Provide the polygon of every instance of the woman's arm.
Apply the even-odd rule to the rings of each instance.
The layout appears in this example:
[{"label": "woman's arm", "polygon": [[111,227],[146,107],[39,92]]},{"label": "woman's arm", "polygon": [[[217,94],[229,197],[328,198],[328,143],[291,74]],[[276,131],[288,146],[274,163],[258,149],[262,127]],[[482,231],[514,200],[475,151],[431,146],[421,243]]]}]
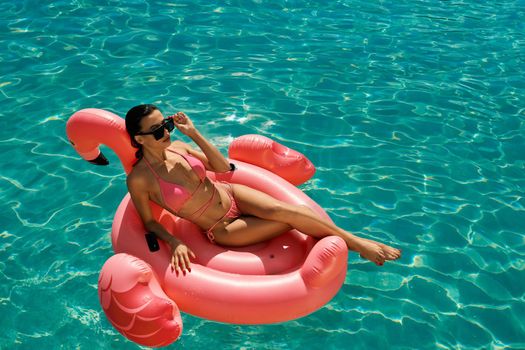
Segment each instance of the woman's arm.
[{"label": "woman's arm", "polygon": [[203,152],[199,152],[193,148],[188,144],[181,142],[180,143],[185,150],[189,153],[197,158],[202,161],[205,166],[207,170],[213,171],[219,173],[226,172],[230,171],[230,164],[227,160],[214,145],[213,145],[203,136],[197,131],[194,135],[190,137],[199,147]]},{"label": "woman's arm", "polygon": [[199,147],[204,152],[202,153],[193,149],[187,144],[182,143],[188,152],[201,160],[205,165],[209,165],[211,171],[220,172],[226,172],[230,171],[230,164],[227,160],[214,145],[211,144],[194,126],[189,117],[182,112],[180,112],[173,116],[177,128],[184,134],[191,138]]},{"label": "woman's arm", "polygon": [[172,248],[177,246],[178,245],[182,242],[175,237],[170,234],[164,227],[164,226],[157,221],[153,219],[150,220],[144,223],[145,228],[148,232],[152,232],[159,238],[167,242]]},{"label": "woman's arm", "polygon": [[152,212],[149,203],[149,196],[147,190],[147,184],[144,178],[131,174],[127,178],[127,187],[134,205],[138,212],[147,231],[152,232],[159,238],[171,244],[172,238],[175,238],[159,223],[153,218]]},{"label": "woman's arm", "polygon": [[179,265],[184,274],[186,270],[190,271],[190,265],[189,254],[195,259],[195,254],[181,241],[169,233],[164,227],[164,226],[154,219],[152,213],[149,203],[149,197],[146,189],[147,185],[144,179],[130,174],[127,179],[128,190],[134,205],[140,216],[147,231],[152,232],[159,238],[167,242],[170,246],[172,250],[172,257],[171,262],[172,268],[179,272]]},{"label": "woman's arm", "polygon": [[164,228],[164,226],[157,221],[153,219],[145,224],[146,229],[150,232],[152,232],[160,238],[164,240],[168,243],[171,248],[172,252],[171,263],[172,271],[175,270],[178,274],[180,269],[186,275],[186,271],[191,272],[191,264],[189,259],[190,255],[194,258],[196,257],[192,250],[187,247],[184,243],[173,236]]}]

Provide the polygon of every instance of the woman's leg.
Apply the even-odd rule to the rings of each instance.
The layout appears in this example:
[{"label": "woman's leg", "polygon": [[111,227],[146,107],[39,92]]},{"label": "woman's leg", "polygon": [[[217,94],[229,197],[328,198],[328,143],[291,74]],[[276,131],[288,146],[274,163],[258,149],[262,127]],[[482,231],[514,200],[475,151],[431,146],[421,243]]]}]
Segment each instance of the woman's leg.
[{"label": "woman's leg", "polygon": [[[400,257],[400,255],[401,251],[392,247],[388,246],[383,243],[360,237],[360,239],[379,245],[383,250],[384,251],[386,260],[394,260]],[[303,207],[310,212],[310,213],[320,218],[321,219],[318,214],[309,207],[305,206]]]},{"label": "woman's leg", "polygon": [[[288,204],[278,200],[265,193],[240,184],[233,184],[233,190],[237,205],[243,214],[250,215],[267,220],[286,224],[304,233],[318,238],[330,235],[335,235],[344,239],[350,249],[358,252],[364,257],[380,265],[386,260],[396,259],[401,255],[399,250],[377,242],[357,237],[328,221],[324,220],[307,207]],[[257,239],[260,228],[253,229],[247,224],[236,223],[237,219],[218,232],[214,232],[218,243],[226,244],[230,241],[237,241],[239,236],[248,235],[253,239],[259,241],[265,240],[261,234],[261,240]],[[273,236],[278,234],[277,230]]]}]

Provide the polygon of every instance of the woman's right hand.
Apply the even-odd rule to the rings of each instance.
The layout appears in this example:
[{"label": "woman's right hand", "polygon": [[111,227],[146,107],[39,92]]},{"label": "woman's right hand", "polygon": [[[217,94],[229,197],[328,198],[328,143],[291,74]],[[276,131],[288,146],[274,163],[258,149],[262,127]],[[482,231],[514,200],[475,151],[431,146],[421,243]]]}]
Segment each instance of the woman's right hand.
[{"label": "woman's right hand", "polygon": [[189,248],[179,240],[174,239],[170,241],[170,245],[172,249],[172,253],[171,264],[172,271],[175,270],[178,276],[179,271],[182,271],[185,276],[186,271],[191,272],[190,261],[190,255],[194,258],[196,257],[192,250]]}]

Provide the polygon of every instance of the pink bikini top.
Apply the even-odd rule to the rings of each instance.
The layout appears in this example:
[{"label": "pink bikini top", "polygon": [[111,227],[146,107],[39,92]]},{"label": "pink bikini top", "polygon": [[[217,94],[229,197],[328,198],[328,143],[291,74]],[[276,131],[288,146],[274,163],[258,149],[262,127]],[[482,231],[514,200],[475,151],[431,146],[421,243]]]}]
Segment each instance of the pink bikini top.
[{"label": "pink bikini top", "polygon": [[[185,155],[170,149],[166,149],[183,157],[191,167],[194,172],[198,175],[201,181],[193,193],[190,193],[185,187],[163,180],[154,170],[145,157],[144,158],[145,162],[157,179],[159,184],[162,200],[165,206],[175,212],[178,212],[200,187],[206,177],[206,170],[203,163],[201,161],[190,154]],[[201,210],[207,204],[211,203],[215,190],[211,199],[195,212],[190,215],[191,216]]]}]

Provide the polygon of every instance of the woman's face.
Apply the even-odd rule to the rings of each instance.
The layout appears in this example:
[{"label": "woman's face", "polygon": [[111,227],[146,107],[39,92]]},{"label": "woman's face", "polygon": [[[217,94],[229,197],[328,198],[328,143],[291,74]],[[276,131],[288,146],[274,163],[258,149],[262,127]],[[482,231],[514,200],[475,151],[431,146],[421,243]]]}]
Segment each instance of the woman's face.
[{"label": "woman's face", "polygon": [[[138,135],[134,136],[136,141],[141,144],[146,148],[165,148],[169,146],[171,142],[170,138],[170,134],[165,127],[163,129],[163,137],[157,141],[154,136],[155,135],[150,134],[146,135]],[[151,132],[159,128],[162,124],[164,120],[162,113],[158,110],[154,110],[151,114],[141,119],[140,124],[141,128],[140,132]]]}]

